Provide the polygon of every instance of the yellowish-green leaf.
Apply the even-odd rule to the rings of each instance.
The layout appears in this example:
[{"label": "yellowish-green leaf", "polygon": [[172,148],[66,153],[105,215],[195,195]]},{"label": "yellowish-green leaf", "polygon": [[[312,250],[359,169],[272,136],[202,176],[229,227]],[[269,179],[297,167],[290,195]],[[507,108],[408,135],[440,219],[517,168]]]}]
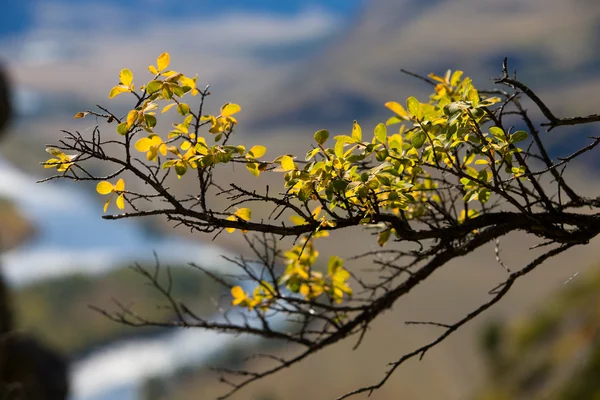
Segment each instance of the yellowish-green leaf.
[{"label": "yellowish-green leaf", "polygon": [[302,217],[298,215],[291,215],[290,218],[291,222],[295,224],[296,225],[302,225],[306,223],[306,220]]},{"label": "yellowish-green leaf", "polygon": [[416,98],[411,96],[407,100],[407,108],[409,113],[415,118],[420,120],[422,117],[423,112],[422,107],[420,103]]},{"label": "yellowish-green leaf", "polygon": [[152,74],[157,75],[158,75],[159,72],[158,71],[155,66],[151,65],[147,67],[149,68],[148,69]]},{"label": "yellowish-green leaf", "polygon": [[382,143],[386,143],[387,137],[387,130],[386,126],[382,123],[380,123],[375,127],[374,131],[374,135],[377,140]]},{"label": "yellowish-green leaf", "polygon": [[127,123],[127,127],[129,128],[134,125],[138,116],[138,111],[136,110],[132,110],[128,113],[126,121]]},{"label": "yellowish-green leaf", "polygon": [[130,87],[133,81],[133,75],[131,71],[126,68],[121,70],[119,76],[121,84],[125,86]]},{"label": "yellowish-green leaf", "polygon": [[121,122],[117,127],[117,132],[122,135],[126,135],[128,131],[128,129],[127,122]]},{"label": "yellowish-green leaf", "polygon": [[173,107],[177,105],[176,103],[172,103],[167,105],[162,109],[161,113],[164,113]]},{"label": "yellowish-green leaf", "polygon": [[254,176],[258,177],[260,174],[259,164],[252,162],[248,163],[246,163],[246,167]]},{"label": "yellowish-green leaf", "polygon": [[177,108],[178,113],[184,116],[190,113],[190,108],[187,104],[183,103],[180,103]]},{"label": "yellowish-green leaf", "polygon": [[130,89],[127,87],[122,85],[118,85],[114,87],[110,90],[109,97],[111,99],[122,93],[129,92],[130,92]]},{"label": "yellowish-green leaf", "polygon": [[163,88],[163,82],[162,82],[158,80],[154,80],[150,82],[149,82],[147,86],[146,87],[146,92],[149,94],[153,94],[159,91]]}]

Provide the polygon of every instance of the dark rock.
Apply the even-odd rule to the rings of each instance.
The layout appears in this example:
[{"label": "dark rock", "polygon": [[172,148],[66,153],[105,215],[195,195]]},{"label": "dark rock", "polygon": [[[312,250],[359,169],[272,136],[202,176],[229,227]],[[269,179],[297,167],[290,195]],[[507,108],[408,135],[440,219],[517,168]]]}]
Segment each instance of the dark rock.
[{"label": "dark rock", "polygon": [[[13,318],[8,289],[0,274],[0,399],[5,400],[66,400],[68,392],[68,366],[66,360],[54,351],[45,347],[34,338],[26,334],[14,331]],[[9,121],[12,111],[10,100],[10,86],[4,70],[0,66],[0,136]]]}]

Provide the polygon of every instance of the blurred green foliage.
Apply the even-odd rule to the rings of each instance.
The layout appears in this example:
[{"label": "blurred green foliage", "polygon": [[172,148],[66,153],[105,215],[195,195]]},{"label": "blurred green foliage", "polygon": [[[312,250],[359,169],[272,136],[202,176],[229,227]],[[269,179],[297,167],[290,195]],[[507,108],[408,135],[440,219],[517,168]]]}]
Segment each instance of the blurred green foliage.
[{"label": "blurred green foliage", "polygon": [[[73,356],[89,351],[95,347],[117,339],[154,333],[161,328],[135,328],[114,322],[90,308],[91,305],[110,311],[117,311],[113,298],[137,314],[155,321],[168,321],[173,319],[174,313],[168,306],[168,301],[140,275],[129,268],[121,268],[105,275],[96,276],[84,275],[71,275],[44,281],[23,288],[13,293],[13,299],[18,328],[35,333],[41,340],[68,355]],[[173,295],[198,315],[211,315],[215,309],[211,301],[223,294],[222,287],[217,287],[212,280],[193,268],[184,266],[171,268]],[[166,283],[168,278],[166,269],[160,269],[160,281]]]},{"label": "blurred green foliage", "polygon": [[481,335],[481,345],[489,373],[488,381],[485,387],[474,396],[475,400],[539,400],[543,399],[560,400],[600,399],[600,324],[600,272],[586,277],[581,276],[569,282],[567,286],[533,315],[526,319],[508,324],[502,324],[497,321],[491,322]]}]

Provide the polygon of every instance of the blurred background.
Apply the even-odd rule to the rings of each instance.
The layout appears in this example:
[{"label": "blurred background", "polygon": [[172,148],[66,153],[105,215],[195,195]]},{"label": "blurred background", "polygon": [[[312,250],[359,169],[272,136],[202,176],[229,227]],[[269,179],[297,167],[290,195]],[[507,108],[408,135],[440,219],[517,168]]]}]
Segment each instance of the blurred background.
[{"label": "blurred background", "polygon": [[[401,73],[400,68],[423,74],[461,68],[481,88],[491,88],[504,58],[559,117],[600,112],[600,4],[595,0],[288,0],[284,1],[150,0],[37,0],[3,1],[0,29],[0,57],[11,79],[15,119],[0,144],[0,233],[3,243],[2,272],[10,287],[16,326],[68,358],[71,400],[190,399],[213,398],[224,390],[208,367],[215,365],[240,366],[245,356],[273,344],[189,330],[132,329],[114,323],[90,310],[88,304],[111,308],[111,298],[136,305],[138,312],[166,319],[157,294],[126,266],[136,261],[151,266],[154,250],[162,261],[174,267],[177,294],[209,317],[214,308],[209,300],[224,294],[196,271],[183,267],[191,260],[222,273],[232,268],[219,256],[247,252],[235,234],[218,240],[173,229],[161,220],[102,221],[102,201],[90,185],[61,182],[35,184],[47,172],[38,164],[48,158],[43,146],[62,137],[61,129],[91,131],[94,120],[73,120],[73,115],[99,104],[126,111],[125,95],[109,103],[108,92],[118,81],[118,71],[126,67],[148,80],[147,69],[164,50],[171,54],[171,67],[188,75],[198,74],[198,86],[212,85],[207,112],[216,112],[225,101],[241,104],[237,141],[268,146],[267,159],[286,152],[303,153],[316,130],[326,128],[332,133],[349,132],[354,118],[367,130],[389,116],[382,104],[414,95],[424,101],[430,88],[424,83]],[[502,302],[429,353],[422,362],[413,361],[401,368],[384,388],[373,394],[373,399],[587,399],[600,394],[600,276],[597,241],[552,260],[522,280]],[[380,379],[390,362],[434,337],[437,331],[424,327],[406,327],[402,321],[413,319],[452,322],[486,298],[488,291],[503,279],[503,269],[495,263],[493,248],[487,248],[447,267],[377,321],[359,350],[351,351],[352,343],[340,343],[287,371],[253,385],[232,398],[259,400],[329,399]],[[598,133],[598,124],[557,130],[544,135],[553,156],[569,155]],[[566,172],[584,194],[598,196],[600,158],[593,152]],[[514,269],[522,266],[535,239],[514,235],[502,241],[504,262]],[[366,245],[350,233],[329,238],[325,254]],[[294,348],[271,349],[281,355],[293,354]],[[222,179],[235,180],[235,171],[225,172]],[[541,123],[539,113],[532,107],[533,116]]]}]

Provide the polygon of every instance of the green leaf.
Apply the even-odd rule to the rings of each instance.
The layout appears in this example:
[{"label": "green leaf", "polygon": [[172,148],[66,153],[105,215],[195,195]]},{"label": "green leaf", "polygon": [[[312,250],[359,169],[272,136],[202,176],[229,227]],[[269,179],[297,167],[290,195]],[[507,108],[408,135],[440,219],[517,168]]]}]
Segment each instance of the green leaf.
[{"label": "green leaf", "polygon": [[518,130],[511,135],[510,138],[511,143],[515,143],[523,141],[527,139],[528,138],[528,134],[527,132],[522,130]]},{"label": "green leaf", "polygon": [[157,123],[157,120],[155,116],[150,114],[146,114],[144,115],[145,121],[147,126],[151,128],[155,127]]},{"label": "green leaf", "polygon": [[387,137],[387,129],[385,125],[386,124],[380,123],[375,127],[374,132],[374,136],[378,141],[382,143],[386,143]]},{"label": "green leaf", "polygon": [[121,122],[117,127],[117,132],[122,135],[126,135],[128,131],[127,122]]},{"label": "green leaf", "polygon": [[426,134],[423,130],[418,130],[412,135],[411,142],[414,148],[421,148],[424,144],[426,140]]},{"label": "green leaf", "polygon": [[179,162],[178,161],[175,165],[175,170],[177,174],[179,177],[185,174],[187,170],[187,168],[186,164]]},{"label": "green leaf", "polygon": [[379,233],[377,241],[380,246],[384,246],[389,239],[391,235],[391,230],[389,229]]},{"label": "green leaf", "polygon": [[154,81],[149,82],[147,86],[146,87],[146,91],[148,94],[152,94],[157,92],[161,90],[163,85],[163,82],[156,80],[152,80]]},{"label": "green leaf", "polygon": [[352,139],[357,142],[360,142],[362,139],[362,130],[360,126],[356,120],[354,121],[353,122],[352,135]]},{"label": "green leaf", "polygon": [[411,96],[407,100],[407,108],[409,113],[415,118],[420,120],[422,117],[423,111],[420,103],[416,98]]},{"label": "green leaf", "polygon": [[345,191],[349,184],[347,181],[341,179],[337,179],[332,182],[332,189],[334,189],[337,191],[341,192]]},{"label": "green leaf", "polygon": [[501,128],[494,126],[493,126],[489,128],[491,134],[498,139],[503,142],[506,141],[506,137],[505,133]]},{"label": "green leaf", "polygon": [[319,145],[323,145],[325,143],[329,136],[329,132],[327,130],[323,129],[318,131],[314,134],[314,139]]}]

